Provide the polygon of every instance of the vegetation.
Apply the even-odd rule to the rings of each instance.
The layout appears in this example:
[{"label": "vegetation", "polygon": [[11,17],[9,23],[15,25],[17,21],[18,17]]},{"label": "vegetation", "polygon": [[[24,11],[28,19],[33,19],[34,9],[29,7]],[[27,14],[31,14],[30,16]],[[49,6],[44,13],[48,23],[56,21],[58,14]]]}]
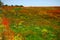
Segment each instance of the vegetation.
[{"label": "vegetation", "polygon": [[9,6],[7,4],[4,6]]},{"label": "vegetation", "polygon": [[17,7],[23,7],[23,5],[18,6],[20,5],[18,5],[14,5]]},{"label": "vegetation", "polygon": [[1,0],[0,1],[0,7],[3,6],[3,2],[2,4]]},{"label": "vegetation", "polygon": [[[59,10],[60,11],[60,9],[59,9],[60,7],[17,7],[17,6],[14,6],[12,7],[12,6],[11,7],[10,6],[5,6],[0,9],[0,19],[1,21],[0,21],[0,31],[2,31],[0,32],[1,35],[3,33],[4,36],[3,36],[3,38],[2,38],[2,36],[0,35],[0,38],[2,38],[2,39],[4,38],[4,40],[60,40],[59,36],[60,37],[60,12],[54,10]],[[1,26],[1,25],[3,25]],[[1,32],[3,32],[1,33]],[[52,11],[51,11],[52,10]],[[54,11],[54,12],[53,11]],[[3,26],[3,27],[2,27]]]}]

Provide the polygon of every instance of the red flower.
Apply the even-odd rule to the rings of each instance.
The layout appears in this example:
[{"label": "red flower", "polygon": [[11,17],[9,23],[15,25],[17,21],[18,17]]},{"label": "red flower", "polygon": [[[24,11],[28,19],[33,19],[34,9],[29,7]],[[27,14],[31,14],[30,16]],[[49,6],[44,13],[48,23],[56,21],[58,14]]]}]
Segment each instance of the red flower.
[{"label": "red flower", "polygon": [[3,18],[3,23],[2,21],[3,25],[9,25],[9,22],[7,18]]}]

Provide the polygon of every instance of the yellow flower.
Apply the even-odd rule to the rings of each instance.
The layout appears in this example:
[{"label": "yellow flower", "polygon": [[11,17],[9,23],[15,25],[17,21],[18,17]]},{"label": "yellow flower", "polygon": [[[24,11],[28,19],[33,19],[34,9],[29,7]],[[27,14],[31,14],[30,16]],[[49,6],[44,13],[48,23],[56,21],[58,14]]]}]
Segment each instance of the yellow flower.
[{"label": "yellow flower", "polygon": [[46,29],[42,29],[42,32],[48,32],[48,30]]},{"label": "yellow flower", "polygon": [[22,36],[18,35],[17,34],[14,38],[14,40],[22,40]]},{"label": "yellow flower", "polygon": [[4,25],[0,24],[0,32],[4,31]]},{"label": "yellow flower", "polygon": [[4,27],[4,25],[0,24],[0,28]]},{"label": "yellow flower", "polygon": [[21,24],[25,21],[20,21],[18,25],[23,25]]}]

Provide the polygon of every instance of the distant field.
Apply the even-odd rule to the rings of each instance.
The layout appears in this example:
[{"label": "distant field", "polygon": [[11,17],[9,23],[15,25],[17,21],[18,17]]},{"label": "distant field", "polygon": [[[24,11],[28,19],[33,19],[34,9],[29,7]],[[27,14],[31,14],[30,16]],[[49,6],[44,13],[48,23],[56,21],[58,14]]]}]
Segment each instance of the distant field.
[{"label": "distant field", "polygon": [[60,40],[60,7],[23,7],[9,6],[2,6],[4,7],[0,7],[0,40]]}]

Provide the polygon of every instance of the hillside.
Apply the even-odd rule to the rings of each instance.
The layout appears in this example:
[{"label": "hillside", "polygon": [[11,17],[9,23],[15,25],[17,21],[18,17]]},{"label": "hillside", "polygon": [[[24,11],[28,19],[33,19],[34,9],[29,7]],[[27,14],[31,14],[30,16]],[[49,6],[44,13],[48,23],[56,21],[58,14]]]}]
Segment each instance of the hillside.
[{"label": "hillside", "polygon": [[[60,7],[15,7],[15,6],[4,6],[0,8],[0,19],[1,21],[0,21],[0,25],[3,25],[4,27],[3,28],[4,30],[2,31],[3,32],[3,36],[5,37],[1,39],[4,39],[5,38],[6,40],[60,40],[59,36],[60,37]],[[0,27],[0,29],[3,29]],[[1,33],[0,34],[1,34]],[[2,35],[1,35],[2,36]],[[7,37],[6,37],[7,36]]]}]

